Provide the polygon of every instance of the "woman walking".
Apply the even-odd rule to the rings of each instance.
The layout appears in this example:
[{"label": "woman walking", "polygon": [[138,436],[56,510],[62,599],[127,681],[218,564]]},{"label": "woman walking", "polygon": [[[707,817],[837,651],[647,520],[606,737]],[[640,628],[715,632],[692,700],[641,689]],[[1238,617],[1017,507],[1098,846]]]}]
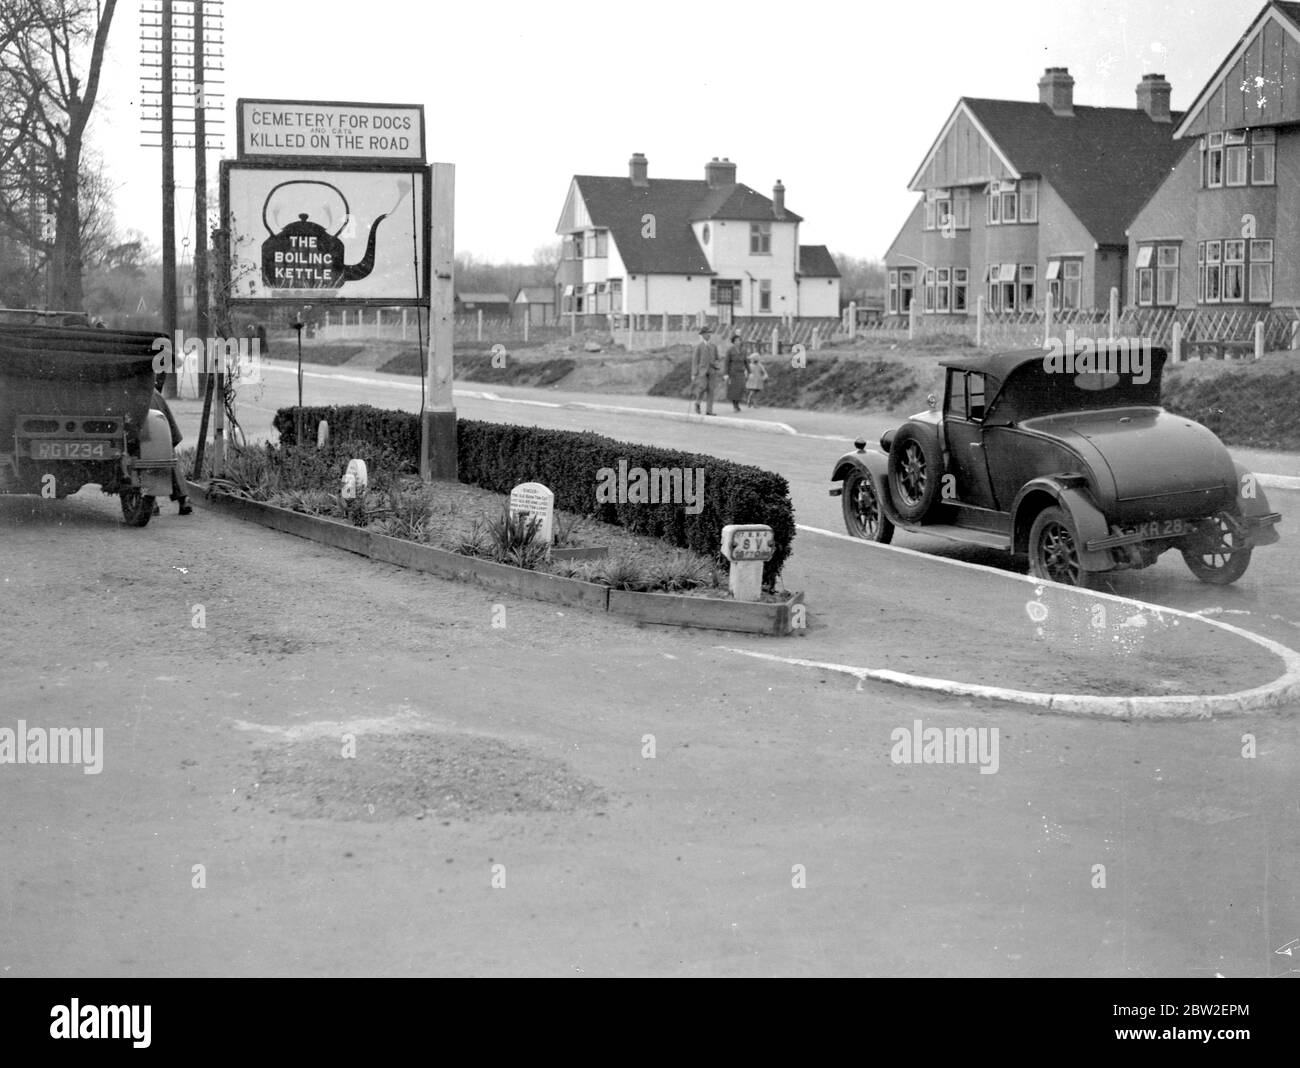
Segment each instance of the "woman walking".
[{"label": "woman walking", "polygon": [[745,382],[747,407],[753,409],[756,395],[761,392],[764,388],[769,376],[757,352],[753,352],[747,359],[747,371]]},{"label": "woman walking", "polygon": [[746,369],[745,351],[741,339],[741,333],[734,329],[731,335],[731,343],[726,352],[725,372],[724,377],[727,399],[732,403],[734,412],[741,412],[740,402],[744,396]]}]

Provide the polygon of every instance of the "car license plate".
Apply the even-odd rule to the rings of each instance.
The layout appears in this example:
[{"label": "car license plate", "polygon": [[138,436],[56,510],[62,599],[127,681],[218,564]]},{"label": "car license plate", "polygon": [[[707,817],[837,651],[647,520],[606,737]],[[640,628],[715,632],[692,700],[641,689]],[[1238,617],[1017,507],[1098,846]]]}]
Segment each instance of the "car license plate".
[{"label": "car license plate", "polygon": [[1129,529],[1128,534],[1137,535],[1145,539],[1150,539],[1179,536],[1192,532],[1193,526],[1191,522],[1181,519],[1171,519],[1173,520],[1155,521],[1139,524]]},{"label": "car license plate", "polygon": [[112,442],[106,441],[36,441],[32,443],[32,458],[39,460],[104,460],[114,458],[117,454]]}]

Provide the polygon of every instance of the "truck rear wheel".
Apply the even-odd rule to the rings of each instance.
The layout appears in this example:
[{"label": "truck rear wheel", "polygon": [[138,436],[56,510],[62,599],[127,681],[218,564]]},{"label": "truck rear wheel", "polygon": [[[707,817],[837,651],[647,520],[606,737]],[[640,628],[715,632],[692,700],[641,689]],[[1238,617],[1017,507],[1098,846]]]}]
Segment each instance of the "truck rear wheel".
[{"label": "truck rear wheel", "polygon": [[134,527],[143,527],[147,525],[154,513],[155,497],[143,494],[139,488],[131,488],[123,491],[120,495],[120,501],[124,520],[127,525]]}]

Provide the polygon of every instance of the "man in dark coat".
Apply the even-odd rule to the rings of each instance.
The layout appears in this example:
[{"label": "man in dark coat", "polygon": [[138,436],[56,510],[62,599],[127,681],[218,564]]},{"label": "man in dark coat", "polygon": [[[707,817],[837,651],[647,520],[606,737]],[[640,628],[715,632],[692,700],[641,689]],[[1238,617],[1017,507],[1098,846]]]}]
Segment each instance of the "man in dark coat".
[{"label": "man in dark coat", "polygon": [[706,415],[714,415],[713,405],[716,380],[720,373],[718,349],[711,339],[712,328],[706,324],[699,332],[701,340],[695,347],[692,356],[691,379],[695,413],[701,413],[701,399],[706,400]]},{"label": "man in dark coat", "polygon": [[[166,401],[159,390],[155,388],[150,406],[164,415],[169,426],[172,446],[174,450],[183,439],[183,435]],[[188,515],[192,513],[192,507],[186,494],[180,482],[176,468],[172,469],[173,490],[170,499],[178,502],[178,514],[183,515]]]}]

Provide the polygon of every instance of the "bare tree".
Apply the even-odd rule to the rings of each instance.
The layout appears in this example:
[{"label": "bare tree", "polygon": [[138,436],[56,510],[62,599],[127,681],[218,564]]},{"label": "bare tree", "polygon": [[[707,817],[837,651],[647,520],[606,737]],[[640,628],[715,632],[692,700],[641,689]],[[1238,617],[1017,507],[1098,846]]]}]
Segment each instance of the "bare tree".
[{"label": "bare tree", "polygon": [[[41,217],[46,211],[54,215],[54,233],[49,255],[51,305],[79,310],[83,303],[82,279],[86,249],[82,242],[104,241],[106,217],[111,232],[111,214],[101,210],[109,189],[97,167],[86,168],[84,157],[87,127],[95,104],[103,58],[117,0],[5,0],[0,5],[0,213],[8,231],[34,248],[50,242]],[[34,210],[33,199],[44,195],[45,211]],[[88,197],[90,215],[98,214],[98,221],[82,217]]]}]

